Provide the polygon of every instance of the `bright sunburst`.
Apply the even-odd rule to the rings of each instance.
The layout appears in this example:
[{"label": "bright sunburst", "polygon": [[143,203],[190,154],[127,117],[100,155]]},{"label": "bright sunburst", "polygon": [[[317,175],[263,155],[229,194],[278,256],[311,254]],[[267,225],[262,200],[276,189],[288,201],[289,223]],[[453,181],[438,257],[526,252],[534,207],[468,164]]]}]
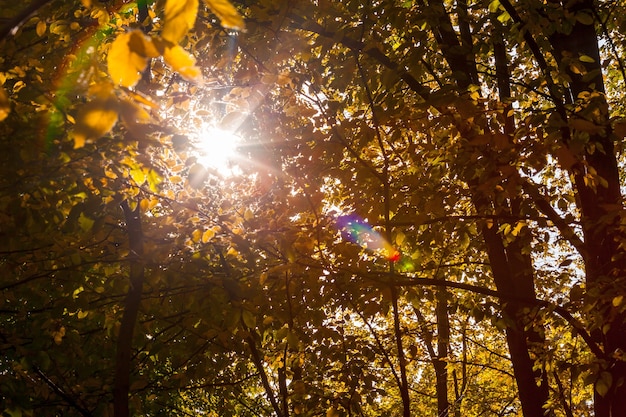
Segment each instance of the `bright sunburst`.
[{"label": "bright sunburst", "polygon": [[220,174],[224,176],[228,176],[236,174],[240,171],[236,164],[238,157],[237,149],[242,139],[232,132],[212,126],[206,126],[200,133],[196,145],[198,156],[197,158],[198,162],[207,168],[216,170]]}]

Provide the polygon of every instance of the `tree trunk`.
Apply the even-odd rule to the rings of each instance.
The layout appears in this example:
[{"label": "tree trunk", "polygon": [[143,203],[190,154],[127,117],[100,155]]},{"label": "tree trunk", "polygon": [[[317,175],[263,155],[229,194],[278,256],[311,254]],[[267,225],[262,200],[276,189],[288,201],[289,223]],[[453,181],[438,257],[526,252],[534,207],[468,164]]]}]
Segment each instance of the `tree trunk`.
[{"label": "tree trunk", "polygon": [[[576,154],[580,161],[571,170],[577,195],[577,202],[582,214],[581,220],[585,242],[589,255],[585,262],[587,298],[586,303],[594,306],[589,315],[593,337],[603,346],[606,358],[601,364],[605,376],[596,386],[594,406],[596,417],[613,417],[626,415],[626,364],[619,355],[626,350],[626,318],[621,305],[613,306],[613,297],[626,293],[626,258],[622,245],[625,237],[620,225],[622,205],[619,173],[608,115],[608,104],[605,97],[597,34],[593,24],[583,24],[578,18],[570,32],[557,32],[550,36],[555,58],[572,79],[565,93],[565,102],[576,103],[575,112],[570,118],[570,126],[572,120],[590,122],[589,127],[571,131],[570,135],[588,136],[588,145],[585,150]],[[570,2],[563,8],[571,15],[583,14],[595,16],[593,0],[581,0],[576,2]],[[593,169],[601,179],[594,185],[588,181]],[[579,61],[580,56],[592,57],[593,62]],[[574,72],[570,63],[573,58],[578,69]],[[570,137],[564,137],[565,146],[569,146]],[[589,145],[595,145],[593,153]]]},{"label": "tree trunk", "polygon": [[129,289],[124,304],[124,311],[118,336],[116,358],[114,384],[114,417],[129,417],[129,394],[130,384],[132,341],[140,303],[144,278],[143,253],[143,235],[142,231],[139,204],[133,211],[125,200],[122,204],[129,240],[130,282]]},{"label": "tree trunk", "polygon": [[448,417],[450,412],[450,406],[448,396],[448,366],[447,359],[449,347],[450,327],[448,312],[448,301],[447,297],[448,293],[445,286],[437,290],[436,310],[437,324],[437,354],[436,358],[433,362],[436,374],[436,387],[438,410],[438,417]]},{"label": "tree trunk", "polygon": [[[512,302],[506,302],[502,308],[508,322],[506,336],[516,381],[518,386],[520,403],[525,417],[544,417],[543,405],[548,401],[549,391],[546,378],[538,386],[536,381],[542,378],[541,374],[534,366],[534,359],[530,353],[542,342],[538,332],[526,329],[528,322],[522,306]],[[520,246],[514,242],[505,248],[502,238],[498,233],[498,227],[495,223],[490,226],[484,225],[482,232],[497,289],[504,299],[521,296],[530,299],[535,299],[533,267],[529,256],[523,253]],[[461,43],[455,34],[450,16],[446,14],[443,2],[438,0],[429,3],[440,14],[435,36],[457,82],[460,96],[469,89],[472,82],[478,82],[478,76],[473,57],[471,35],[467,22],[460,23],[461,33]],[[511,214],[512,208],[505,202],[497,202],[488,197],[481,188],[481,184],[470,171],[466,177],[478,215],[503,214]],[[459,20],[468,19],[464,1],[458,1]],[[470,139],[475,134],[471,131],[463,133]],[[490,130],[486,122],[483,127],[486,132]],[[492,175],[499,176],[496,166]],[[480,124],[481,120],[477,118],[474,123]],[[503,62],[498,62],[500,70]],[[513,200],[518,196],[509,196]]]}]

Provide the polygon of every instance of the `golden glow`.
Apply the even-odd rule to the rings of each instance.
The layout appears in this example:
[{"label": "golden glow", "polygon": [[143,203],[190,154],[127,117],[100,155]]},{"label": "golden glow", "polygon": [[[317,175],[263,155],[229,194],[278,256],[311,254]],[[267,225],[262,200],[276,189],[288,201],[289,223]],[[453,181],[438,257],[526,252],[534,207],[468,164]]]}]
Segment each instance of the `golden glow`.
[{"label": "golden glow", "polygon": [[195,144],[198,154],[198,162],[209,169],[213,169],[223,176],[228,176],[237,174],[241,170],[236,166],[237,158],[237,148],[240,143],[240,138],[235,134],[229,131],[214,127],[206,127],[200,134]]}]

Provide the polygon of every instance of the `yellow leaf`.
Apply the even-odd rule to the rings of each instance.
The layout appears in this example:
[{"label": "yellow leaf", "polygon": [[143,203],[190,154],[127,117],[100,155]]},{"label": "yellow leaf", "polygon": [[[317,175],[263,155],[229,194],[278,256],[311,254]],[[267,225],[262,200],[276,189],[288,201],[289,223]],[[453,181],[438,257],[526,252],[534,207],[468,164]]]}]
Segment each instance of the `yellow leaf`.
[{"label": "yellow leaf", "polygon": [[89,311],[85,311],[79,310],[77,316],[80,319],[86,318],[89,313]]},{"label": "yellow leaf", "polygon": [[227,0],[204,0],[206,4],[211,10],[220,20],[222,27],[241,31],[245,31],[245,24],[243,19],[234,6]]},{"label": "yellow leaf", "polygon": [[192,240],[194,243],[198,243],[201,239],[202,235],[203,234],[201,230],[197,229],[192,232]]},{"label": "yellow leaf", "polygon": [[337,409],[333,407],[331,407],[326,410],[326,417],[339,417],[340,415]]},{"label": "yellow leaf", "polygon": [[81,110],[76,117],[77,121],[73,136],[75,149],[84,146],[85,142],[89,140],[96,139],[104,135],[111,130],[117,121],[118,116],[117,101],[112,97],[107,98],[98,98],[93,101],[86,104]]},{"label": "yellow leaf", "polygon": [[66,329],[63,326],[57,331],[52,332],[52,335],[56,344],[59,345],[62,343],[62,340],[66,333]]},{"label": "yellow leaf", "polygon": [[148,38],[138,30],[120,34],[113,42],[110,48],[107,59],[108,70],[109,74],[115,83],[125,87],[132,87],[138,82],[141,76],[141,72],[145,69],[149,57],[159,56],[156,48]]},{"label": "yellow leaf", "polygon": [[201,72],[199,68],[194,65],[196,61],[194,57],[180,46],[178,45],[173,45],[165,48],[163,55],[165,62],[169,65],[184,78],[189,81],[199,81],[201,78]]},{"label": "yellow leaf", "polygon": [[403,243],[406,237],[404,233],[400,231],[396,234],[396,238],[395,239],[396,245],[401,246]]},{"label": "yellow leaf", "polygon": [[612,301],[612,305],[615,307],[619,307],[621,305],[624,298],[623,294],[618,296],[614,297]]},{"label": "yellow leaf", "polygon": [[137,185],[141,185],[145,182],[146,178],[145,174],[141,168],[130,169],[130,175]]},{"label": "yellow leaf", "polygon": [[11,110],[10,102],[8,96],[6,92],[3,88],[0,88],[0,121],[2,121],[7,118]]},{"label": "yellow leaf", "polygon": [[165,21],[163,30],[161,35],[165,39],[174,43],[178,43],[187,33],[193,26],[195,22],[198,8],[198,0],[167,0],[165,6]]},{"label": "yellow leaf", "polygon": [[36,34],[40,37],[42,37],[45,33],[47,29],[47,25],[45,21],[41,20],[37,23],[36,28]]},{"label": "yellow leaf", "polygon": [[202,243],[206,243],[212,239],[215,235],[215,231],[211,229],[207,229],[202,235],[202,237],[201,239]]}]

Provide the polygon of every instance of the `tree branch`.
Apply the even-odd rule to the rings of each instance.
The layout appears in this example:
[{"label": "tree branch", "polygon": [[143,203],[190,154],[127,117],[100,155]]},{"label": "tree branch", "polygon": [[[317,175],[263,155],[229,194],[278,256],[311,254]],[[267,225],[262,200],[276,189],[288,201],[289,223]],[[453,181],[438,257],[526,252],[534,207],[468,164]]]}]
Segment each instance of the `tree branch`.
[{"label": "tree branch", "polygon": [[20,13],[9,21],[6,25],[0,28],[0,41],[4,40],[9,34],[13,35],[19,28],[29,17],[35,13],[41,8],[53,0],[36,0],[27,7]]},{"label": "tree branch", "polygon": [[[587,331],[582,323],[577,320],[566,308],[541,299],[531,299],[509,295],[503,295],[498,291],[487,288],[465,283],[442,280],[437,280],[430,278],[420,278],[416,277],[402,280],[395,280],[393,284],[400,287],[431,286],[454,288],[465,290],[474,293],[494,297],[504,301],[516,302],[532,306],[537,306],[546,308],[553,311],[562,318],[577,331],[597,358],[606,358],[606,354],[602,350]],[[367,277],[376,282],[380,282],[384,285],[391,285],[387,282],[382,283],[380,280],[373,278],[371,275]]]},{"label": "tree branch", "polygon": [[70,406],[78,411],[82,416],[87,417],[93,417],[92,413],[83,407],[79,404],[68,394],[56,384],[46,375],[38,367],[34,367],[35,372],[53,391],[67,402]]}]

